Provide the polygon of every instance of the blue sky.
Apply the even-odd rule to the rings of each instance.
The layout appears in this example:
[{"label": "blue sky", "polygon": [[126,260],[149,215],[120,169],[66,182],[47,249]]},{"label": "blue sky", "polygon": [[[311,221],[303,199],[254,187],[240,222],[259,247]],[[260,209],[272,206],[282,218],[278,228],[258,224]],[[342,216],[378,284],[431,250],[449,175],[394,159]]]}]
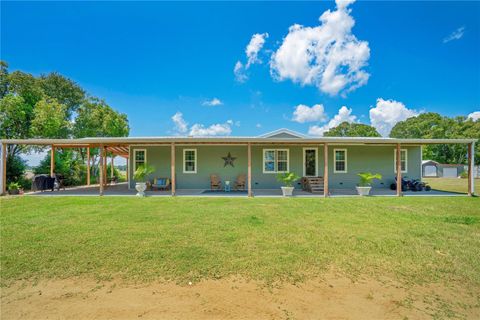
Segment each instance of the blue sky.
[{"label": "blue sky", "polygon": [[[1,2],[1,58],[9,63],[11,71],[18,69],[35,74],[57,71],[77,82],[91,94],[105,99],[113,107],[127,114],[131,124],[131,136],[153,136],[179,134],[255,135],[285,127],[304,133],[321,135],[325,130],[343,120],[374,124],[384,135],[395,122],[424,111],[438,112],[448,116],[465,115],[479,116],[480,100],[480,2],[369,2],[310,2],[144,2],[140,3],[122,2],[81,3],[77,2]],[[236,76],[233,70],[238,61],[243,67]],[[255,33],[257,42],[252,42],[248,57],[246,49]],[[318,22],[322,13],[333,22]],[[310,51],[300,49],[305,42],[309,44]],[[334,68],[333,75],[326,70],[326,64]],[[301,56],[311,59],[302,62]],[[353,29],[347,26],[354,21]],[[296,24],[304,26],[290,28]]]}]

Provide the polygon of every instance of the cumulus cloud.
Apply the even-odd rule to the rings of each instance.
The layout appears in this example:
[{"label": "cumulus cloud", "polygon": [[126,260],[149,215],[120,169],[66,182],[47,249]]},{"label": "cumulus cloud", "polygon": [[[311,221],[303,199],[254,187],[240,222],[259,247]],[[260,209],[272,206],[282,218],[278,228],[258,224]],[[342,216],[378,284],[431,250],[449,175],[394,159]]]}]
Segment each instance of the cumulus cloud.
[{"label": "cumulus cloud", "polygon": [[347,108],[346,106],[342,106],[339,110],[337,114],[326,124],[322,126],[315,125],[310,127],[308,131],[309,135],[318,136],[323,136],[324,132],[328,131],[328,130],[337,126],[343,122],[347,122],[352,123],[357,121],[357,117],[354,115],[352,115],[352,109]]},{"label": "cumulus cloud", "polygon": [[178,133],[186,133],[188,130],[188,124],[183,118],[183,114],[180,112],[178,112],[171,118],[174,123],[175,129]]},{"label": "cumulus cloud", "polygon": [[408,118],[413,117],[418,115],[417,111],[407,108],[403,103],[393,100],[385,100],[381,98],[378,98],[375,107],[371,108],[369,112],[371,125],[376,128],[379,133],[383,136],[388,136],[391,130],[397,122],[405,120]]},{"label": "cumulus cloud", "polygon": [[216,106],[223,105],[223,102],[219,99],[214,97],[213,99],[204,101],[202,104],[204,106]]},{"label": "cumulus cloud", "polygon": [[314,85],[321,91],[330,95],[336,95],[340,92],[347,93],[367,83],[369,75],[363,68],[367,65],[370,55],[370,49],[367,41],[359,41],[352,32],[355,21],[350,14],[352,10],[347,7],[355,1],[351,0],[336,0],[337,9],[333,11],[327,10],[319,18],[320,26],[308,27],[297,24],[291,26],[288,33],[277,51],[273,53],[270,63],[271,73],[274,78],[280,81],[288,79],[302,85]]},{"label": "cumulus cloud", "polygon": [[293,113],[292,121],[300,123],[311,122],[320,122],[326,120],[326,116],[323,104],[317,104],[311,107],[311,108],[305,105],[301,104],[296,107]]},{"label": "cumulus cloud", "polygon": [[468,115],[468,118],[474,120],[472,121],[476,121],[480,119],[480,111],[476,111],[471,113]]},{"label": "cumulus cloud", "polygon": [[242,61],[237,61],[234,67],[234,73],[236,81],[241,82],[245,82],[248,78],[247,71],[250,67],[252,65],[257,63],[261,65],[262,61],[258,56],[265,43],[265,42],[269,35],[268,33],[257,33],[252,36],[250,41],[246,47],[245,52],[247,59],[246,65],[241,62]]},{"label": "cumulus cloud", "polygon": [[463,26],[461,27],[460,27],[443,39],[443,43],[447,43],[454,40],[458,40],[462,38],[464,34],[465,30],[465,27]]},{"label": "cumulus cloud", "polygon": [[226,135],[230,135],[232,131],[231,127],[234,125],[239,126],[241,122],[235,122],[235,124],[233,120],[228,120],[224,123],[214,124],[207,126],[198,123],[194,124],[189,128],[187,122],[183,118],[183,114],[180,112],[178,112],[171,118],[174,123],[174,128],[177,133],[182,134],[186,134],[188,131],[188,135],[195,136],[209,136]]}]

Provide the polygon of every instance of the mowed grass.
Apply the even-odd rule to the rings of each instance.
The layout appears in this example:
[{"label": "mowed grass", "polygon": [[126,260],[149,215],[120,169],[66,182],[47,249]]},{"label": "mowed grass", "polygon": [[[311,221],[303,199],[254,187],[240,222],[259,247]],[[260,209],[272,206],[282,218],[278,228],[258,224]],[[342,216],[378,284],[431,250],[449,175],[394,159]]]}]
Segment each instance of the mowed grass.
[{"label": "mowed grass", "polygon": [[86,276],[100,279],[121,278],[134,281],[150,281],[160,279],[171,279],[181,282],[236,275],[268,282],[277,281],[297,281],[321,275],[331,267],[350,276],[364,275],[379,276],[386,275],[411,283],[449,282],[454,281],[479,289],[480,282],[480,199],[467,197],[423,198],[419,197],[387,198],[337,198],[333,199],[313,198],[196,198],[74,197],[24,197],[0,198],[1,272],[2,286],[21,279],[66,278],[74,276]]},{"label": "mowed grass", "polygon": [[[422,180],[428,183],[432,188],[432,189],[444,191],[463,193],[468,193],[468,179],[456,178],[422,178]],[[475,194],[480,196],[480,179],[475,179]]]}]

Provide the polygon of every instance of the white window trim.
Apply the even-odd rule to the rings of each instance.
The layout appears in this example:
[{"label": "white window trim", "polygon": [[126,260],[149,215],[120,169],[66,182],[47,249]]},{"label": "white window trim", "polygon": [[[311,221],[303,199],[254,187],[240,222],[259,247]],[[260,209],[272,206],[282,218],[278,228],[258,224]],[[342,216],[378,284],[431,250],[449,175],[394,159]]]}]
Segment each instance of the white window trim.
[{"label": "white window trim", "polygon": [[[289,156],[289,149],[262,149],[262,154],[263,152],[262,159],[263,157],[262,165],[263,169],[262,169],[264,174],[275,174],[289,172],[289,163],[290,165]],[[265,168],[265,164],[266,160],[265,155],[266,151],[274,151],[275,153],[274,166],[274,171],[266,171]],[[286,159],[287,165],[287,170],[285,171],[278,171],[278,159],[277,155],[278,151],[286,151],[287,157],[287,161]]]},{"label": "white window trim", "polygon": [[315,152],[315,176],[318,176],[318,148],[303,147],[303,174],[304,178],[306,176],[305,163],[306,158],[305,157],[305,151],[310,150],[314,150]]},{"label": "white window trim", "polygon": [[147,150],[145,149],[134,149],[133,156],[133,175],[136,172],[137,168],[136,153],[140,151],[143,151],[144,153],[144,164],[147,165]]},{"label": "white window trim", "polygon": [[[401,173],[408,173],[408,149],[400,149],[401,152],[405,152],[405,170],[402,170]],[[397,173],[397,163],[396,165],[397,159],[397,151],[398,150],[394,149],[394,173]]]},{"label": "white window trim", "polygon": [[[348,165],[347,167],[348,162],[348,158],[347,149],[338,149],[338,148],[333,150],[333,172],[336,173],[348,173]],[[344,171],[340,171],[336,170],[336,162],[337,164],[336,156],[336,152],[338,151],[344,151],[345,155],[345,161],[344,159],[345,165],[345,169]]]},{"label": "white window trim", "polygon": [[[197,160],[198,158],[197,149],[195,148],[191,149],[183,149],[183,163],[182,165],[183,169],[183,173],[186,174],[196,174],[197,172]],[[193,171],[188,171],[184,170],[186,169],[185,163],[186,165],[186,158],[185,158],[187,150],[188,151],[194,151],[195,157],[194,163],[195,167],[195,170]]]}]

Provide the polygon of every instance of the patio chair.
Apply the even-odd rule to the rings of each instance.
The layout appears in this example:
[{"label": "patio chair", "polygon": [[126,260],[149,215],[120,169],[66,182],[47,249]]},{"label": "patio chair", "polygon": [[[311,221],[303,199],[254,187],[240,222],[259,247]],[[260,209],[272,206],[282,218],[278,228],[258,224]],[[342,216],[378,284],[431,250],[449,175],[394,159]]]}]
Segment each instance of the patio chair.
[{"label": "patio chair", "polygon": [[221,190],[222,188],[222,183],[220,177],[216,174],[211,174],[210,177],[210,186],[211,190]]},{"label": "patio chair", "polygon": [[234,183],[234,189],[237,190],[245,190],[246,188],[246,175],[244,174],[239,174],[237,177],[235,182]]},{"label": "patio chair", "polygon": [[169,190],[170,188],[170,179],[168,178],[155,178],[153,182],[150,186],[152,190]]}]

